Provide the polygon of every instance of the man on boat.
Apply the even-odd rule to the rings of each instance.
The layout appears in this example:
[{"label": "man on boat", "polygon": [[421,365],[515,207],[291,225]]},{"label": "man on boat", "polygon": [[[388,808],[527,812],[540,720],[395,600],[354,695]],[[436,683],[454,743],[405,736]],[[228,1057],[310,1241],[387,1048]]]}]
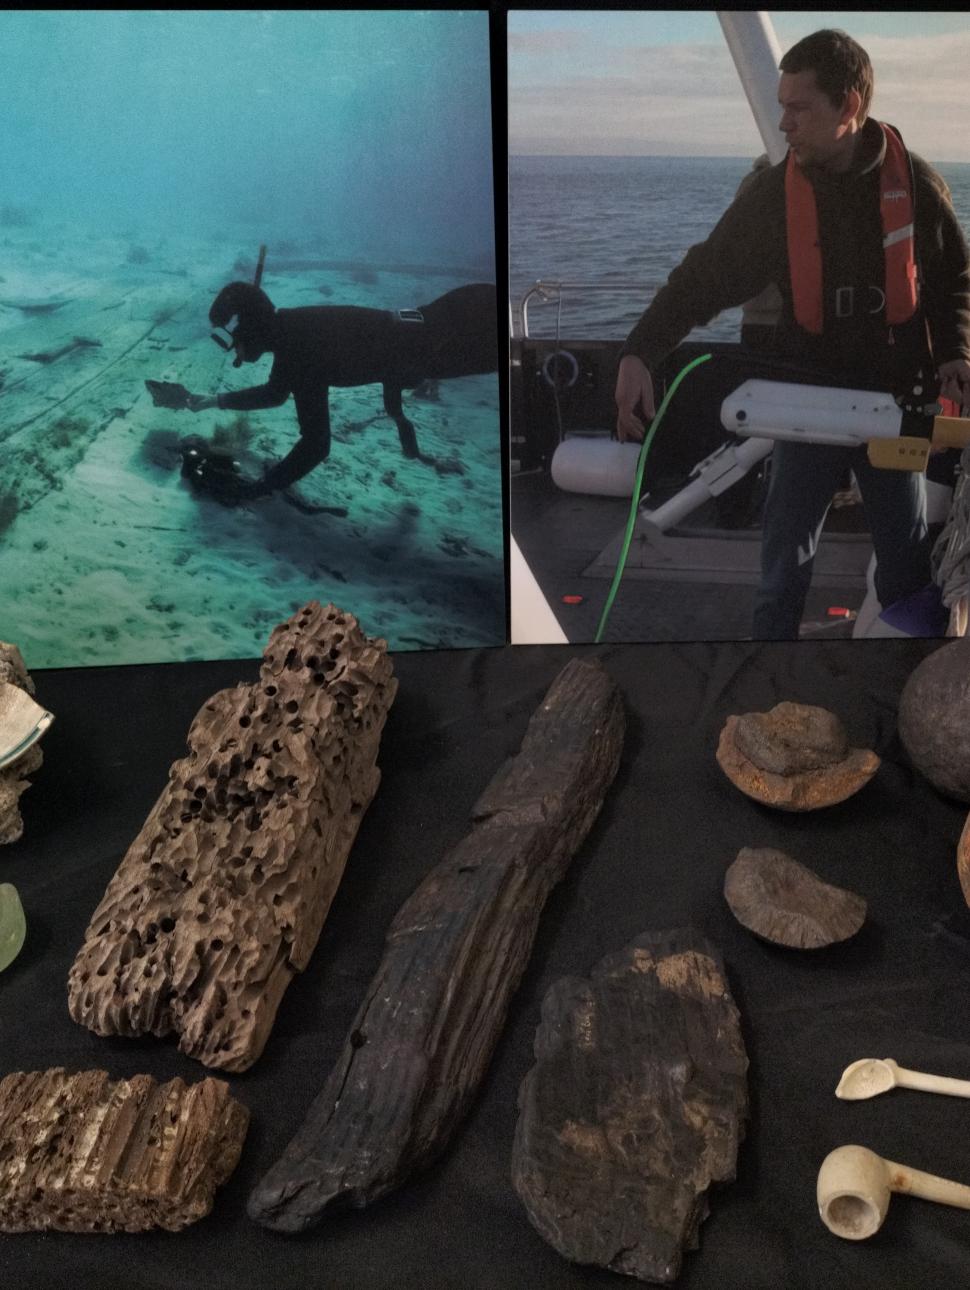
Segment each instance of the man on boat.
[{"label": "man on boat", "polygon": [[[929,403],[938,395],[970,406],[970,254],[941,177],[925,161],[907,152],[896,130],[868,117],[874,77],[867,53],[842,31],[822,30],[802,39],[782,57],[779,94],[788,158],[750,178],[705,242],[692,247],[631,332],[622,353],[616,387],[618,438],[639,441],[655,409],[651,372],[696,326],[776,285],[783,304],[771,347],[776,357],[829,374],[844,386],[853,375],[866,388],[884,388],[898,395],[917,391]],[[851,466],[862,493],[877,560],[876,593],[884,607],[930,583],[924,479],[920,474],[873,468],[864,450],[778,441],[774,446],[762,544],[762,573],[752,632],[758,639],[797,639],[821,528],[840,479]]]},{"label": "man on boat", "polygon": [[226,339],[213,336],[226,350],[235,350],[235,368],[271,353],[274,359],[267,383],[211,397],[187,393],[182,405],[195,412],[215,408],[244,411],[280,406],[293,394],[301,436],[289,453],[255,482],[222,473],[217,481],[222,501],[260,498],[299,481],[328,456],[330,447],[329,388],[382,383],[385,412],[395,420],[404,456],[430,462],[420,453],[413,424],[402,411],[402,390],[415,388],[423,382],[491,372],[497,369],[497,298],[494,284],[472,284],[460,287],[419,308],[394,311],[350,306],[323,306],[277,309],[259,285],[237,281],[219,291],[208,314],[213,326],[226,332]]}]

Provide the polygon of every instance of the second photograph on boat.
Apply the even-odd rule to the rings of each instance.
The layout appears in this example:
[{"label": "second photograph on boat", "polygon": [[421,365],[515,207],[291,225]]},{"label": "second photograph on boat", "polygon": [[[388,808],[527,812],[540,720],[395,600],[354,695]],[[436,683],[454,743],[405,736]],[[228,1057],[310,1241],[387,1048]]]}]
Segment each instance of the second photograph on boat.
[{"label": "second photograph on boat", "polygon": [[970,543],[963,480],[970,448],[970,118],[957,61],[943,53],[970,32],[967,14],[524,10],[508,14],[512,642],[767,639],[945,635],[966,612]]}]

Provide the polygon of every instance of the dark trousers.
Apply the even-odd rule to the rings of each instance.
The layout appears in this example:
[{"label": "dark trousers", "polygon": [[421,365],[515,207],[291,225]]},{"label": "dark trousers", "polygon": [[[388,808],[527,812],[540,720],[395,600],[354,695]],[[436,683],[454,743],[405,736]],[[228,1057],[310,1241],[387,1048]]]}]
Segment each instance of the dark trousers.
[{"label": "dark trousers", "polygon": [[925,483],[922,474],[875,468],[870,464],[864,447],[858,449],[777,441],[772,453],[770,486],[764,514],[762,549],[762,578],[754,610],[753,634],[756,639],[797,639],[820,535],[831,501],[846,471],[852,469],[858,482],[876,556],[875,591],[883,608],[931,582],[926,517]]}]

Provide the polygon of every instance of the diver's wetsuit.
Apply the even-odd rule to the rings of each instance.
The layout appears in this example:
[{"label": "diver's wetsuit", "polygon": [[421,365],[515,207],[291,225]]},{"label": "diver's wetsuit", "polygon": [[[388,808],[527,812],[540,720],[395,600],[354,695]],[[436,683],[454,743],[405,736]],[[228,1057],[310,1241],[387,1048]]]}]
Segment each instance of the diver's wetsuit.
[{"label": "diver's wetsuit", "polygon": [[267,384],[219,395],[219,407],[239,411],[279,406],[293,393],[301,437],[289,454],[266,474],[263,483],[267,490],[283,488],[301,478],[328,456],[330,444],[328,388],[383,383],[386,410],[397,422],[403,446],[408,455],[418,455],[414,432],[401,409],[401,391],[429,379],[445,379],[497,370],[497,291],[492,284],[474,284],[458,288],[419,309],[424,321],[405,321],[396,312],[352,306],[319,306],[277,310],[274,317],[273,364]]}]

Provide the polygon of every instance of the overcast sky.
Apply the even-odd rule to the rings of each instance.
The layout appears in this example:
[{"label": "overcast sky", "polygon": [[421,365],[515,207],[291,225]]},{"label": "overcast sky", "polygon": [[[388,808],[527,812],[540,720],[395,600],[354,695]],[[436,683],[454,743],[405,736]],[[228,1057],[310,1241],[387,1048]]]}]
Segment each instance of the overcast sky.
[{"label": "overcast sky", "polygon": [[[508,15],[509,69],[509,149],[512,154],[747,156],[764,151],[714,10],[583,11],[513,10]],[[869,11],[769,11],[782,53],[803,36],[822,27],[841,27],[866,47],[875,69],[874,115],[897,126],[910,147],[931,162],[970,162],[970,12]]]}]

